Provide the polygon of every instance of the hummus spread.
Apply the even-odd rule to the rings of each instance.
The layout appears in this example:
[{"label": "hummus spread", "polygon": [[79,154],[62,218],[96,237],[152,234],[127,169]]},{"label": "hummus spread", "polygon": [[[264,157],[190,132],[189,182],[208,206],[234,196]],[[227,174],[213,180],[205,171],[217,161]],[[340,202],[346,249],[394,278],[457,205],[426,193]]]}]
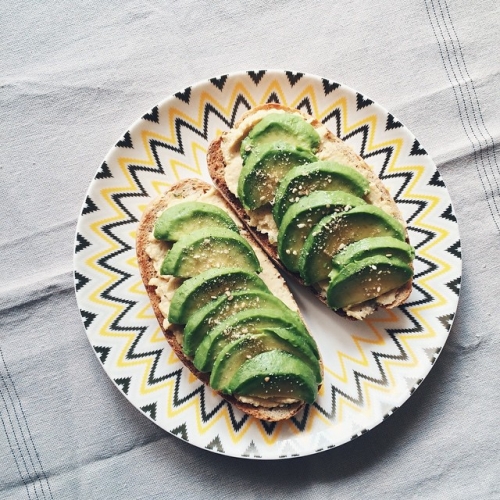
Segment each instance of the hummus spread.
[{"label": "hummus spread", "polygon": [[[331,160],[353,168],[366,177],[370,184],[370,192],[365,198],[367,202],[380,208],[395,218],[406,227],[406,222],[393,202],[389,192],[377,176],[371,167],[346,144],[330,132],[325,125],[318,122],[313,118],[296,110],[292,112],[303,116],[305,120],[314,126],[320,137],[320,144],[316,155],[320,161]],[[269,113],[285,113],[285,110],[268,109],[270,110],[260,110],[246,117],[236,128],[232,129],[224,135],[221,144],[221,149],[226,166],[224,174],[227,187],[237,197],[238,182],[243,163],[240,153],[240,146],[242,141],[257,123]],[[274,220],[271,207],[267,205],[253,211],[247,211],[249,218],[249,224],[260,232],[267,235],[271,245],[277,247],[278,228]],[[347,315],[357,319],[362,319],[373,312],[377,304],[384,305],[390,305],[395,299],[395,291],[391,291],[373,300],[344,309]],[[326,297],[328,282],[326,280],[314,285],[322,297]]]},{"label": "hummus spread", "polygon": [[[316,155],[320,161],[328,160],[337,162],[354,168],[368,179],[370,183],[370,192],[366,197],[366,201],[382,209],[406,226],[405,222],[398,210],[393,204],[389,193],[378,178],[371,167],[363,160],[346,144],[330,132],[325,125],[321,124],[313,118],[296,110],[292,112],[303,116],[305,120],[313,125],[320,137],[320,144]],[[226,184],[230,192],[237,196],[238,181],[243,166],[243,162],[240,153],[240,144],[254,126],[268,114],[275,113],[285,113],[285,110],[268,109],[270,110],[260,110],[247,116],[239,125],[224,134],[221,144],[221,149],[226,167],[224,173]],[[248,211],[249,223],[260,232],[267,235],[271,244],[277,246],[278,228],[273,218],[270,206],[265,206],[253,211]]]},{"label": "hummus spread", "polygon": [[[173,330],[178,343],[182,346],[182,329],[177,325],[172,325],[167,319],[171,301],[176,290],[183,283],[182,279],[169,276],[163,276],[158,273],[162,263],[172,244],[154,238],[151,232],[145,251],[152,261],[157,276],[150,279],[149,284],[156,287],[155,292],[160,299],[159,308],[164,318],[163,327]],[[258,276],[265,282],[272,294],[286,304],[292,311],[299,312],[298,308],[281,275],[268,258],[261,248],[252,242],[252,246],[263,270]],[[214,187],[202,196],[198,193],[182,198],[171,196],[168,200],[169,207],[182,202],[195,201],[212,204],[224,209],[233,219],[240,229],[240,234],[244,237],[248,235],[247,231],[243,229],[241,221],[228,208]],[[297,402],[297,400],[289,398],[276,398],[270,399],[234,396],[240,401],[249,404],[271,408]],[[157,216],[161,215],[161,211]]]}]

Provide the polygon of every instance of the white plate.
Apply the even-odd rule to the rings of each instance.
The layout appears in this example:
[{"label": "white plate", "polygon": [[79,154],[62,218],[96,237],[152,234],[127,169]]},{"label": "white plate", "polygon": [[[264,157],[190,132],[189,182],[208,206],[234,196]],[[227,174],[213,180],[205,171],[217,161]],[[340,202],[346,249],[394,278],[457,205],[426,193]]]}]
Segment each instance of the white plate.
[{"label": "white plate", "polygon": [[[226,75],[193,85],[164,100],[132,125],[117,144],[112,147],[92,181],[79,219],[75,247],[75,283],[78,302],[88,337],[108,376],[135,407],[165,430],[198,447],[237,457],[274,459],[308,455],[338,446],[373,428],[405,402],[429,372],[447,338],[457,306],[461,273],[461,258],[458,228],[448,192],[431,159],[408,129],[382,107],[346,86],[319,77],[300,73],[267,70]],[[191,176],[209,180],[205,157],[209,141],[228,128],[249,108],[271,101],[300,108],[317,118],[348,143],[375,168],[395,198],[408,223],[410,241],[416,249],[414,291],[405,305],[397,310],[379,312],[364,322],[351,322],[338,317],[298,287],[291,286],[311,331],[317,341],[325,363],[325,384],[316,402],[288,421],[268,424],[245,416],[200,383],[180,363],[167,344],[154,317],[138,271],[134,243],[137,222],[148,202],[178,180]]]}]

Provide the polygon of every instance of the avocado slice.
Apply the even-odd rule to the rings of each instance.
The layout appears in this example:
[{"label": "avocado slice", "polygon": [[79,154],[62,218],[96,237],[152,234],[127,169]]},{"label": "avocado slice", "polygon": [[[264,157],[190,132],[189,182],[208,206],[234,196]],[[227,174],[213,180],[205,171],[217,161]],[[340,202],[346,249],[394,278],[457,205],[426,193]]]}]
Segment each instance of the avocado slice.
[{"label": "avocado slice", "polygon": [[313,227],[324,217],[329,214],[339,211],[343,211],[348,208],[366,204],[362,199],[341,191],[313,191],[312,193],[300,199],[297,203],[293,203],[286,212],[279,229],[278,236],[278,255],[285,266],[289,271],[296,272],[298,271],[300,253],[308,235]]},{"label": "avocado slice", "polygon": [[413,272],[410,266],[405,262],[394,257],[390,258],[380,255],[375,255],[346,265],[340,271],[334,270],[330,273],[330,281],[327,291],[327,302],[330,308],[335,309],[343,308],[373,299],[391,290],[398,288],[412,278]]},{"label": "avocado slice", "polygon": [[180,238],[167,253],[160,270],[160,275],[172,275],[177,277],[186,278],[192,277],[208,269],[222,267],[237,267],[243,270],[258,273],[262,271],[259,261],[248,241],[234,231],[225,228],[210,227],[199,229]]},{"label": "avocado slice", "polygon": [[206,334],[213,328],[229,317],[244,309],[265,308],[272,308],[281,309],[287,314],[290,310],[284,303],[272,294],[256,290],[250,290],[224,294],[204,306],[193,313],[189,318],[183,333],[183,350],[186,355],[190,356],[194,356],[196,350]]},{"label": "avocado slice", "polygon": [[241,155],[244,161],[251,152],[257,151],[267,144],[282,141],[303,149],[312,151],[316,151],[320,142],[320,137],[316,130],[303,117],[298,114],[290,113],[270,113],[257,123],[242,142],[240,149]]},{"label": "avocado slice", "polygon": [[305,284],[310,285],[327,278],[332,268],[332,257],[347,245],[365,238],[380,236],[388,236],[405,241],[405,231],[401,223],[381,209],[372,205],[361,205],[342,213],[331,214],[321,219],[319,223],[314,226],[307,237],[302,249],[299,259],[299,273]]},{"label": "avocado slice", "polygon": [[415,254],[413,247],[406,242],[390,237],[374,237],[360,240],[349,245],[338,253],[333,256],[332,263],[333,269],[339,270],[348,264],[376,255],[382,255],[388,257],[394,257],[406,263],[410,263],[413,259]]},{"label": "avocado slice", "polygon": [[305,362],[291,354],[280,350],[274,350],[261,353],[243,363],[234,375],[227,387],[228,393],[237,395],[264,398],[290,398],[300,400],[310,404],[314,402],[317,396],[318,388],[314,375],[310,368]]},{"label": "avocado slice", "polygon": [[178,241],[181,237],[189,234],[198,229],[209,227],[219,227],[228,229],[235,232],[239,232],[238,228],[234,221],[225,211],[218,207],[210,203],[194,202],[183,202],[166,209],[156,221],[154,228],[154,238],[166,241]]},{"label": "avocado slice", "polygon": [[243,363],[260,353],[278,349],[292,354],[306,363],[314,374],[315,378],[316,384],[320,384],[322,380],[321,370],[319,362],[315,357],[305,342],[299,337],[295,336],[285,329],[279,328],[275,329],[266,329],[259,333],[252,335],[246,335],[236,339],[224,347],[216,359],[210,377],[210,386],[216,390],[223,392],[227,392],[227,387],[233,376]]},{"label": "avocado slice", "polygon": [[187,280],[178,287],[172,298],[169,310],[168,319],[169,323],[186,324],[190,316],[198,309],[212,300],[225,293],[246,290],[259,290],[270,293],[269,289],[262,279],[254,273],[242,270],[238,268],[222,268],[218,269],[210,269],[201,273],[194,277]]},{"label": "avocado slice", "polygon": [[276,223],[279,226],[284,215],[292,203],[296,203],[303,197],[317,190],[328,191],[343,191],[361,198],[369,193],[369,181],[355,169],[332,161],[321,161],[295,167],[286,174],[281,181],[276,192],[273,210],[273,216]]},{"label": "avocado slice", "polygon": [[214,363],[221,350],[230,342],[243,335],[255,333],[263,328],[272,327],[286,328],[293,333],[302,337],[307,343],[313,352],[315,356],[319,358],[319,354],[314,340],[307,331],[299,316],[290,310],[286,312],[282,310],[272,308],[264,309],[245,309],[228,318],[207,333],[198,347],[195,354],[193,363],[197,369],[203,372],[211,371]]},{"label": "avocado slice", "polygon": [[238,185],[238,198],[246,209],[253,210],[273,201],[278,184],[288,171],[295,166],[316,161],[317,159],[311,152],[285,142],[274,142],[260,146],[258,150],[253,151],[247,158],[240,173]]}]

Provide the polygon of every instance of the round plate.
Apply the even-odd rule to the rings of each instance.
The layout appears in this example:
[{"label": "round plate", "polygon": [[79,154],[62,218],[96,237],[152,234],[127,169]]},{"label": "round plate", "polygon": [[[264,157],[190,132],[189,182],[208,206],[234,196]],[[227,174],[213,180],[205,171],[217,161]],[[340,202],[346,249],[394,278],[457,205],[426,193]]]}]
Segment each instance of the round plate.
[{"label": "round plate", "polygon": [[[445,343],[457,306],[461,275],[461,253],[458,228],[448,192],[431,158],[407,128],[384,108],[350,88],[326,79],[301,73],[263,70],[224,75],[193,85],[164,100],[139,119],[110,150],[91,183],[79,218],[75,246],[75,286],[80,311],[90,341],[107,374],[132,404],[168,432],[196,446],[232,456],[265,459],[289,458],[311,454],[341,445],[373,428],[404,403],[427,375]],[[316,402],[288,421],[267,423],[246,416],[213,393],[184,368],[166,342],[151,309],[140,276],[135,254],[135,230],[146,204],[181,179],[194,176],[210,181],[205,158],[209,142],[234,124],[246,110],[270,101],[301,109],[317,118],[373,166],[394,197],[408,223],[410,241],[416,249],[414,291],[402,308],[379,311],[362,323],[341,319],[298,286],[291,286],[307,323],[320,348],[325,363],[325,382]]]}]

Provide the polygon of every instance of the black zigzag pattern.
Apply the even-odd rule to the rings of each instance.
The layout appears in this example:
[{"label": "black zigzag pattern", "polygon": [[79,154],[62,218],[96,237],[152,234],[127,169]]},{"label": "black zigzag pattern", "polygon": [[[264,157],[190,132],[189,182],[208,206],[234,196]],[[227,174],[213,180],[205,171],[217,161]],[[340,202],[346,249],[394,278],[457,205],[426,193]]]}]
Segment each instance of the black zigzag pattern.
[{"label": "black zigzag pattern", "polygon": [[130,386],[131,381],[131,377],[124,377],[122,378],[118,378],[114,379],[114,381],[120,388],[124,394],[128,394],[128,393]]},{"label": "black zigzag pattern", "polygon": [[85,201],[85,205],[82,210],[82,215],[84,215],[100,210],[89,196],[87,196]]},{"label": "black zigzag pattern", "polygon": [[442,179],[438,170],[436,170],[433,175],[430,181],[429,180],[429,185],[435,186],[438,187],[444,187],[445,185],[443,180]]},{"label": "black zigzag pattern", "polygon": [[356,95],[356,106],[358,111],[374,103],[373,102],[373,101],[368,98],[365,98],[362,94],[358,93]]},{"label": "black zigzag pattern", "polygon": [[457,221],[456,217],[453,212],[452,206],[451,203],[441,215],[441,217],[453,222],[455,222]]},{"label": "black zigzag pattern", "polygon": [[102,364],[104,365],[106,361],[111,350],[111,348],[110,347],[98,346],[93,346],[94,350],[99,358]]},{"label": "black zigzag pattern", "polygon": [[275,103],[279,104],[280,102],[278,95],[277,96],[276,92],[272,92],[269,96],[266,102],[267,103]]},{"label": "black zigzag pattern", "polygon": [[[177,145],[166,144],[156,140],[150,140],[150,147],[156,162],[156,167],[147,167],[140,165],[128,165],[129,173],[139,191],[132,193],[115,193],[112,197],[113,201],[127,217],[122,220],[104,225],[101,229],[105,234],[119,245],[119,249],[99,259],[98,264],[103,268],[116,274],[118,278],[100,295],[103,299],[124,305],[123,311],[111,322],[110,328],[115,331],[135,332],[136,336],[126,356],[127,359],[153,358],[152,368],[148,376],[147,384],[152,385],[160,382],[170,377],[180,377],[180,371],[158,377],[156,373],[162,349],[145,352],[135,352],[145,332],[145,327],[129,327],[126,322],[121,322],[135,305],[135,301],[122,298],[114,292],[120,285],[129,279],[131,275],[111,264],[112,260],[121,254],[130,250],[130,246],[115,233],[116,229],[128,224],[134,225],[138,222],[135,216],[129,211],[124,203],[125,199],[133,197],[149,197],[142,184],[139,177],[140,172],[155,172],[160,174],[164,173],[156,148],[163,147],[184,154],[184,148],[182,136],[182,130],[187,129],[197,134],[207,140],[208,136],[208,124],[210,115],[215,115],[230,127],[232,126],[240,105],[245,106],[248,110],[251,104],[241,95],[235,102],[231,120],[227,120],[219,111],[209,104],[205,105],[203,124],[203,130],[199,130],[178,117],[175,122],[175,131],[177,139]],[[228,406],[234,428],[238,430],[242,426],[244,421],[236,421],[232,407]],[[203,408],[202,413],[204,419],[209,420],[212,415],[206,413]],[[202,390],[201,398],[202,408],[204,405],[204,394]],[[179,379],[176,379],[176,387],[178,391]],[[214,412],[220,411],[221,404]],[[194,392],[191,397],[195,396]]]},{"label": "black zigzag pattern", "polygon": [[96,179],[99,179],[112,178],[113,176],[106,162],[103,162],[99,170],[96,175]]},{"label": "black zigzag pattern", "polygon": [[75,253],[77,253],[83,250],[91,245],[92,244],[79,233],[78,232],[76,236],[75,247]]},{"label": "black zigzag pattern", "polygon": [[187,104],[189,104],[191,95],[191,87],[188,87],[182,91],[176,93],[175,96],[175,97],[184,102]]},{"label": "black zigzag pattern", "polygon": [[[381,359],[392,359],[407,360],[407,354],[398,340],[398,334],[419,333],[423,330],[419,322],[410,312],[413,307],[429,303],[434,300],[430,293],[418,285],[418,279],[435,271],[438,265],[417,254],[417,258],[425,267],[415,276],[414,287],[420,292],[421,296],[420,300],[407,301],[400,309],[410,322],[410,326],[403,329],[391,329],[387,331],[392,343],[399,349],[399,354],[391,356],[373,351],[370,353],[379,370],[379,377],[369,378],[355,370],[354,375],[356,383],[357,395],[351,396],[333,385],[331,387],[331,405],[332,409],[329,413],[316,402],[313,406],[330,420],[335,418],[337,398],[342,397],[361,407],[364,403],[360,380],[367,379],[382,385],[387,384],[387,378],[381,363]],[[414,172],[386,173],[395,150],[391,147],[384,147],[367,153],[366,149],[370,130],[367,124],[359,127],[344,136],[342,132],[342,123],[341,108],[333,110],[323,119],[323,123],[333,121],[336,134],[340,139],[347,140],[357,135],[361,135],[361,146],[359,154],[366,159],[381,155],[385,156],[380,174],[380,179],[384,180],[397,178],[403,181],[394,197],[397,203],[415,206],[413,213],[408,217],[409,231],[418,232],[420,236],[424,235],[417,248],[425,245],[435,238],[436,234],[432,231],[411,225],[412,221],[427,207],[428,203],[423,200],[410,200],[402,198],[402,194],[406,192],[408,186],[413,180]],[[401,123],[395,120],[392,115],[388,115],[386,123],[386,129],[403,127]],[[410,153],[414,155],[422,155],[427,154],[416,139]],[[357,108],[360,109],[371,104],[371,101],[357,94]],[[433,177],[429,183],[441,187],[445,187],[438,174]],[[327,123],[331,129],[331,123]]]},{"label": "black zigzag pattern", "polygon": [[361,146],[359,153],[362,158],[367,159],[381,155],[385,156],[381,170],[379,175],[382,180],[395,179],[404,179],[398,191],[393,197],[397,203],[416,207],[413,212],[408,218],[408,223],[410,223],[424,210],[428,203],[424,200],[411,200],[400,197],[406,190],[408,185],[413,180],[414,174],[412,171],[401,172],[388,174],[386,170],[389,165],[395,150],[392,146],[384,147],[378,149],[367,153],[366,150],[370,129],[369,125],[365,124],[344,135],[341,132],[342,117],[340,108],[336,108],[323,120],[323,124],[331,119],[335,119],[336,135],[340,138],[345,141],[349,140],[357,135],[361,135]]},{"label": "black zigzag pattern", "polygon": [[454,313],[450,313],[452,314],[444,315],[438,318],[441,323],[445,329],[445,330],[449,330],[451,328],[454,318]]},{"label": "black zigzag pattern", "polygon": [[133,148],[133,145],[131,135],[129,131],[127,131],[124,135],[122,139],[116,143],[117,148],[118,147],[125,148]]},{"label": "black zigzag pattern", "polygon": [[75,271],[74,274],[75,288],[77,292],[81,290],[87,283],[89,283],[90,279],[77,271]]},{"label": "black zigzag pattern", "polygon": [[461,280],[461,278],[459,277],[445,284],[451,290],[458,296],[460,292]]},{"label": "black zigzag pattern", "polygon": [[84,323],[85,328],[88,329],[94,320],[97,316],[97,314],[81,309],[80,308],[80,312]]},{"label": "black zigzag pattern", "polygon": [[222,91],[224,87],[228,77],[228,75],[223,75],[221,76],[215,79],[215,77],[210,79],[210,82],[217,88],[221,91]]},{"label": "black zigzag pattern", "polygon": [[157,403],[154,403],[140,407],[141,411],[149,415],[149,416],[152,420],[156,420],[157,410]]},{"label": "black zigzag pattern", "polygon": [[[125,201],[132,197],[145,198],[149,196],[139,178],[142,172],[165,173],[158,154],[158,148],[164,148],[184,155],[183,130],[189,131],[208,141],[208,125],[211,117],[217,118],[229,127],[233,126],[241,108],[250,109],[251,105],[243,95],[238,95],[229,118],[223,115],[209,103],[205,104],[202,129],[197,128],[180,118],[175,118],[175,134],[177,141],[175,145],[167,144],[151,139],[149,145],[156,163],[154,167],[146,167],[139,165],[128,165],[129,172],[137,188],[137,193],[116,193],[112,195],[113,201],[125,216],[122,220],[106,224],[101,228],[105,234],[119,245],[119,249],[99,259],[98,265],[119,277],[101,294],[102,298],[123,305],[123,311],[115,318],[110,326],[111,330],[135,333],[135,338],[126,356],[127,359],[153,358],[153,362],[147,381],[150,386],[168,379],[174,380],[173,406],[178,407],[195,398],[199,398],[199,409],[202,421],[207,422],[226,406],[228,411],[233,429],[239,432],[248,418],[247,414],[238,420],[231,405],[223,400],[211,410],[207,410],[204,387],[202,383],[188,394],[180,396],[180,387],[183,368],[160,376],[156,374],[162,349],[141,352],[137,351],[146,327],[131,327],[124,319],[136,302],[121,297],[115,290],[132,276],[128,273],[115,267],[112,262],[119,254],[130,251],[130,246],[115,232],[125,225],[138,223],[135,217],[127,208]],[[362,381],[366,380],[387,387],[388,381],[383,365],[385,359],[405,361],[409,358],[397,337],[403,333],[421,332],[422,328],[419,323],[409,312],[413,306],[430,302],[434,299],[415,282],[415,286],[420,292],[420,299],[404,305],[401,309],[410,322],[410,326],[403,329],[394,329],[386,331],[392,343],[397,349],[397,354],[388,354],[371,351],[370,355],[377,368],[377,375],[369,376],[357,371],[353,372],[356,389],[355,395],[349,395],[332,385],[330,389],[332,411],[327,411],[316,402],[314,406],[321,413],[331,419],[335,418],[337,397],[342,397],[360,406],[364,405],[362,387]],[[361,155],[367,158],[379,155],[384,155],[381,178],[390,178],[399,177],[402,181],[402,185],[395,197],[397,202],[411,204],[416,207],[410,218],[410,223],[427,205],[419,200],[404,200],[399,198],[413,178],[413,173],[386,174],[386,170],[394,153],[393,148],[389,147],[366,153],[369,131],[369,127],[365,125],[351,132],[344,138],[341,133],[341,109],[336,109],[323,119],[324,123],[334,120],[337,135],[345,140],[360,133],[362,142]],[[294,416],[291,420],[299,431],[305,430],[310,412],[310,408],[306,407],[301,415]],[[436,264],[418,257],[424,265],[416,279],[435,270]],[[410,226],[408,230],[419,232],[426,237],[419,244],[423,245],[435,237],[433,232]],[[175,94],[181,100],[189,104],[191,88]],[[357,106],[360,110],[373,102],[357,94]],[[340,86],[323,79],[325,94],[332,92]],[[258,84],[266,72],[247,72],[253,82]],[[276,423],[261,422],[265,432],[270,435],[276,430]],[[298,105],[311,114],[311,103],[307,97]],[[187,439],[186,427],[180,426],[171,431]],[[99,346],[94,348],[105,360],[110,352]],[[89,245],[87,239],[77,239],[77,246],[80,250]],[[388,117],[386,126],[390,128],[398,128],[398,122]],[[280,102],[277,94],[272,91],[266,102]],[[423,154],[417,141],[412,148],[413,154]],[[82,310],[82,317],[86,317],[89,325],[95,319]],[[218,450],[221,443],[214,440],[208,446]],[[213,85],[224,87],[226,81],[219,78]],[[107,165],[103,164],[103,179],[109,171]],[[122,382],[122,388],[125,392],[124,384],[128,386],[126,382]],[[145,407],[142,411],[154,411]],[[127,143],[127,133],[123,138]]]},{"label": "black zigzag pattern", "polygon": [[305,112],[309,114],[309,115],[313,115],[311,102],[310,101],[309,97],[304,97],[300,102],[296,107],[296,108]]},{"label": "black zigzag pattern", "polygon": [[286,75],[289,82],[292,87],[304,76],[304,73],[299,73],[301,72],[295,73],[294,73],[290,71],[285,71]]},{"label": "black zigzag pattern", "polygon": [[322,81],[323,89],[325,96],[328,95],[340,87],[340,83],[332,82],[328,80],[323,78]]},{"label": "black zigzag pattern", "polygon": [[415,139],[410,152],[410,156],[419,155],[427,155],[427,154],[426,150],[421,147],[419,141],[416,139]]},{"label": "black zigzag pattern", "polygon": [[386,131],[399,128],[403,126],[403,124],[397,120],[395,118],[391,113],[388,113],[385,129]]},{"label": "black zigzag pattern", "polygon": [[184,440],[185,441],[189,442],[188,434],[187,429],[187,425],[184,423],[169,431],[172,433],[172,434]]},{"label": "black zigzag pattern", "polygon": [[448,248],[445,250],[449,253],[460,259],[461,257],[461,242],[459,239],[458,241]]},{"label": "black zigzag pattern", "polygon": [[299,414],[296,415],[291,418],[291,422],[296,426],[299,431],[304,431],[306,427],[307,422],[310,412],[310,405],[306,405],[302,413],[302,417],[299,421]]},{"label": "black zigzag pattern", "polygon": [[256,85],[258,85],[266,73],[266,71],[264,70],[260,70],[255,72],[253,71],[248,71],[247,73],[255,84]]},{"label": "black zigzag pattern", "polygon": [[158,106],[156,106],[151,109],[152,110],[144,115],[143,115],[142,119],[155,123],[159,124],[159,110]]},{"label": "black zigzag pattern", "polygon": [[216,436],[208,445],[207,443],[206,449],[211,450],[217,451],[221,453],[225,453],[219,436]]}]

